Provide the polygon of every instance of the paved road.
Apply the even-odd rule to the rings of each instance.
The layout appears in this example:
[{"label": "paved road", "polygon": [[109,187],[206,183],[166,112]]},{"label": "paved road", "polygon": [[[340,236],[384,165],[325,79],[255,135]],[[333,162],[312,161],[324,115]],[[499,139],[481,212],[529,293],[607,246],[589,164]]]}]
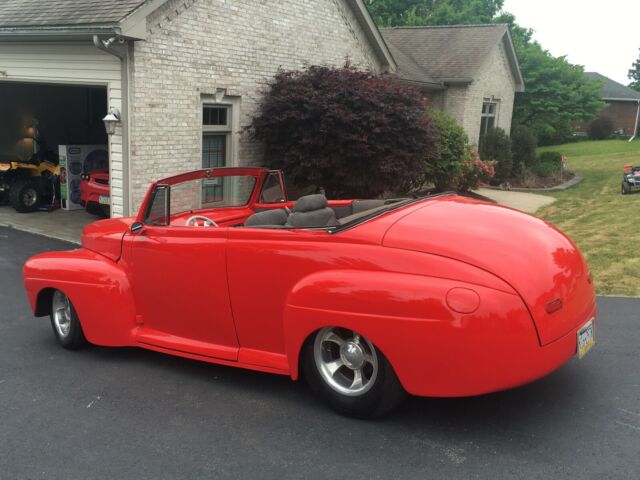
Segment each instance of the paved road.
[{"label": "paved road", "polygon": [[210,365],[141,350],[92,347],[79,352],[67,352],[55,345],[48,319],[32,318],[21,283],[21,265],[34,252],[73,247],[67,244],[0,227],[0,479],[222,479],[226,478],[295,479],[334,478],[505,479],[640,479],[640,300],[599,298],[598,346],[581,361],[574,360],[552,375],[532,385],[512,391],[476,398],[452,400],[410,399],[400,411],[380,421],[366,422],[343,418],[323,407],[302,384],[291,382],[287,378]]}]

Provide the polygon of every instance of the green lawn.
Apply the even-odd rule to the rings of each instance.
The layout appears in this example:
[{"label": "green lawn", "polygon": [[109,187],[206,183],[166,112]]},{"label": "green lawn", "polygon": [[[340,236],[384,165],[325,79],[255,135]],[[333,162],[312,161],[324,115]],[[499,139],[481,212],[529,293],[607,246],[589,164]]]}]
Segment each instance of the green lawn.
[{"label": "green lawn", "polygon": [[584,180],[575,188],[551,194],[559,200],[536,214],[557,226],[573,239],[586,257],[595,278],[597,293],[602,294],[640,296],[640,223],[637,219],[640,212],[640,192],[622,196],[619,190],[624,164],[640,165],[640,141],[607,140],[603,141],[591,141],[541,148],[540,151],[551,150],[565,154],[568,158],[569,169],[583,176]]}]

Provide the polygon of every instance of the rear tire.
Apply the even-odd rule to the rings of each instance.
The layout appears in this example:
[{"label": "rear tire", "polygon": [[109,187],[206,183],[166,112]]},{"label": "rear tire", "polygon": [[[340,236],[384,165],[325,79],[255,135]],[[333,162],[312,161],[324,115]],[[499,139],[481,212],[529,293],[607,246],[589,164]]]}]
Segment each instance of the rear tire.
[{"label": "rear tire", "polygon": [[379,349],[357,332],[337,327],[328,327],[320,330],[305,343],[302,353],[302,365],[303,373],[313,392],[321,397],[336,411],[347,416],[365,419],[377,418],[386,414],[399,405],[406,395],[391,365]]},{"label": "rear tire", "polygon": [[68,297],[61,290],[56,290],[52,296],[52,302],[50,314],[51,322],[54,334],[58,342],[63,348],[71,350],[76,350],[81,348],[87,344],[76,310]]},{"label": "rear tire", "polygon": [[630,188],[624,181],[621,185],[621,191],[623,195],[631,193],[630,192]]},{"label": "rear tire", "polygon": [[19,213],[28,213],[36,211],[41,203],[42,193],[37,183],[30,179],[18,179],[10,186],[9,195],[9,201],[12,207]]}]

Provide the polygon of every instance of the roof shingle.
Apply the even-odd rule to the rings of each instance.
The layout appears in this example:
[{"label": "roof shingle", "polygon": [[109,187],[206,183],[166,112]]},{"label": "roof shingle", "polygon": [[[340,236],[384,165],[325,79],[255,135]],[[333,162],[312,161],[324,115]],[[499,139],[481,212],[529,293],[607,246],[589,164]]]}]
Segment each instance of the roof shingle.
[{"label": "roof shingle", "polygon": [[[423,71],[432,80],[442,81],[449,80],[471,80],[497,43],[502,39],[507,32],[507,25],[485,25],[410,27],[382,28],[381,32],[385,40],[390,47],[398,64],[399,76],[415,74],[417,68]],[[397,57],[394,51],[400,51],[403,55]]]},{"label": "roof shingle", "polygon": [[105,25],[117,23],[147,0],[59,0],[43,2],[42,0],[0,0],[0,28],[39,27],[53,27],[87,25]]},{"label": "roof shingle", "polygon": [[586,76],[594,80],[602,80],[601,98],[607,100],[627,100],[636,102],[640,100],[640,93],[609,78],[596,72],[585,72]]}]

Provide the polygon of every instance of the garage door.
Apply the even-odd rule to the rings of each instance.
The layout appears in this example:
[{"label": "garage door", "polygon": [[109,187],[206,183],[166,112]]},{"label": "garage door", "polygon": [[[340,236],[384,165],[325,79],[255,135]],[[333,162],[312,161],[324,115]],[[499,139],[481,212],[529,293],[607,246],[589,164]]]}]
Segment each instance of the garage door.
[{"label": "garage door", "polygon": [[[122,111],[121,65],[119,59],[99,50],[91,43],[24,43],[2,42],[0,46],[0,81],[51,83],[85,85],[99,85],[107,87],[108,108],[114,107]],[[111,214],[115,217],[124,215],[124,198],[122,133],[119,128],[109,139],[110,171],[111,182]]]}]

